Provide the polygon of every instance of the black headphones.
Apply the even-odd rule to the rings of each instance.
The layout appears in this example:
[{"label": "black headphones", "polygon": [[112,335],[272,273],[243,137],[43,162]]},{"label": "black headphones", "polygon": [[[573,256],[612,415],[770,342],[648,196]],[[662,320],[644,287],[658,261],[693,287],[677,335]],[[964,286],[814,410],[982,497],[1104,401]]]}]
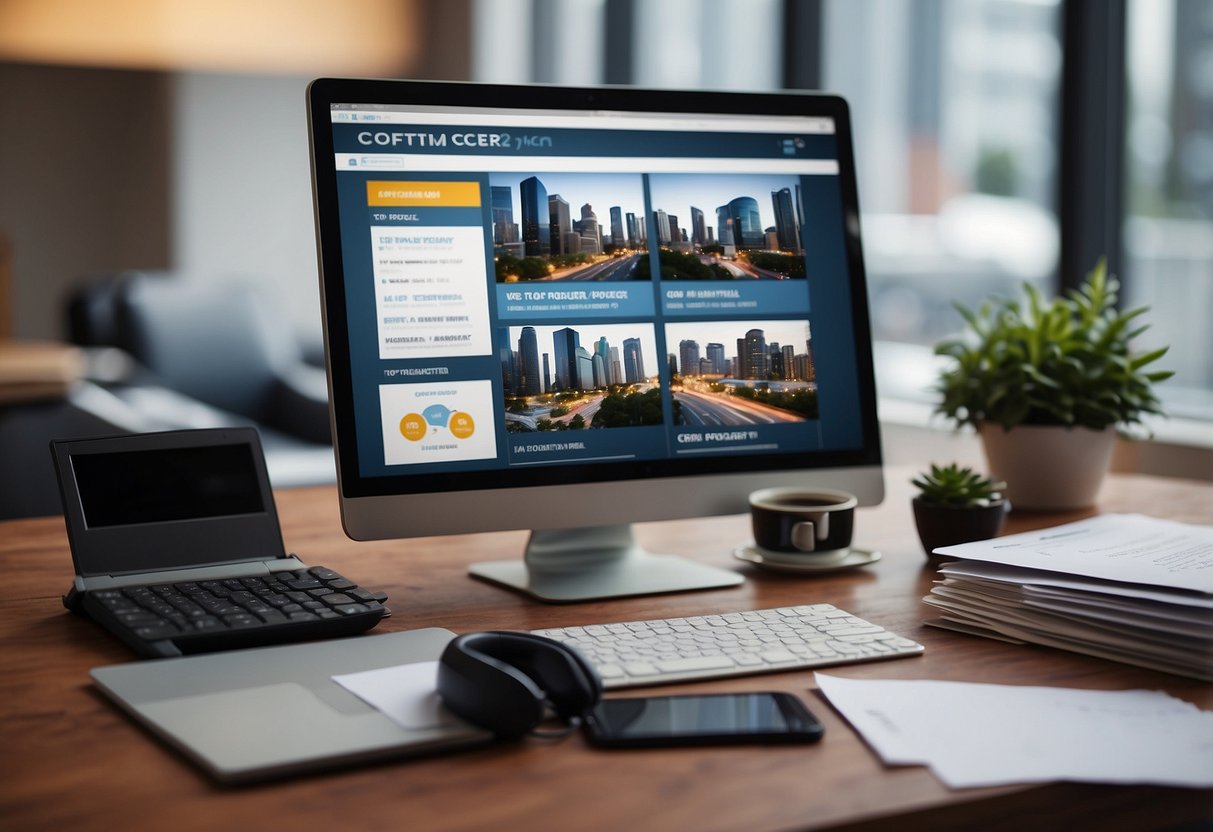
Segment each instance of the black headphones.
[{"label": "black headphones", "polygon": [[447,708],[464,719],[491,730],[500,737],[519,737],[535,728],[543,719],[546,705],[550,705],[561,718],[572,721],[601,700],[602,684],[596,672],[586,659],[573,649],[551,639],[523,632],[489,631],[458,636],[448,644],[440,658],[437,681],[438,692]]}]

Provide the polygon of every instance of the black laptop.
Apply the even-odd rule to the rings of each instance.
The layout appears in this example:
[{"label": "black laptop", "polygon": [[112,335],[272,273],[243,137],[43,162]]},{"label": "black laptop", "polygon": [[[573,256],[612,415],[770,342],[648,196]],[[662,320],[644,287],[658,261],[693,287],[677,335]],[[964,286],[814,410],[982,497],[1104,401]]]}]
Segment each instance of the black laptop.
[{"label": "black laptop", "polygon": [[163,657],[316,638],[353,635],[371,628],[389,612],[383,605],[386,596],[363,588],[326,567],[309,566],[285,550],[258,432],[250,427],[152,433],[51,443],[76,575],[73,586],[63,600],[68,609],[96,620],[143,657]]}]

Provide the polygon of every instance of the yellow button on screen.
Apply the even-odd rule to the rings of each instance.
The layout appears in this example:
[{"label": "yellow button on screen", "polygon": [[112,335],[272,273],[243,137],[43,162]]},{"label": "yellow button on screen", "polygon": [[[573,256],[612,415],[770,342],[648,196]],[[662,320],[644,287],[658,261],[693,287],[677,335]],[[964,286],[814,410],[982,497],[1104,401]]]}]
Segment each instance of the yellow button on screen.
[{"label": "yellow button on screen", "polygon": [[471,416],[464,412],[456,412],[451,415],[449,424],[449,428],[451,432],[456,438],[465,439],[471,436],[474,431],[474,422]]},{"label": "yellow button on screen", "polygon": [[368,206],[424,207],[479,207],[481,203],[479,182],[390,181],[367,181]]},{"label": "yellow button on screen", "polygon": [[418,441],[422,439],[426,436],[427,430],[426,422],[420,414],[410,413],[403,417],[399,426],[401,434],[407,439],[411,441]]}]

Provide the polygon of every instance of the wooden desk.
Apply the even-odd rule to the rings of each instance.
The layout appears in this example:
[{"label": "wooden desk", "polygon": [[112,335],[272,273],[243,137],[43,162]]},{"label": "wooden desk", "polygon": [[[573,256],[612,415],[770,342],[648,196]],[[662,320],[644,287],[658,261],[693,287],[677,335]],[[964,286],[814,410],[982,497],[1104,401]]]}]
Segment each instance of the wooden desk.
[{"label": "wooden desk", "polygon": [[[0,523],[0,645],[0,826],[9,831],[39,829],[347,829],[370,825],[414,830],[557,829],[765,830],[770,829],[1155,829],[1213,816],[1209,791],[1065,784],[950,791],[921,766],[886,769],[847,724],[813,690],[808,670],[678,687],[678,691],[779,689],[803,696],[827,727],[819,746],[606,752],[589,749],[578,734],[560,742],[530,741],[238,789],[220,788],[117,711],[88,683],[88,669],[133,658],[121,645],[93,624],[65,613],[59,601],[73,572],[61,518],[43,518]],[[311,563],[328,565],[390,593],[394,616],[379,627],[385,631],[438,625],[459,632],[739,611],[797,603],[830,602],[917,640],[927,647],[923,657],[839,667],[830,672],[853,678],[941,679],[1102,689],[1159,688],[1207,709],[1213,708],[1213,685],[1044,648],[1016,646],[924,627],[932,612],[920,601],[933,579],[913,531],[906,470],[890,470],[885,505],[859,512],[856,543],[882,550],[885,559],[868,568],[805,579],[760,573],[730,558],[731,548],[747,536],[746,517],[645,525],[637,531],[643,544],[744,571],[749,579],[738,589],[565,606],[542,606],[465,576],[467,563],[521,552],[525,535],[510,533],[379,543],[351,543],[340,530],[335,494],[328,487],[278,493],[287,546]],[[1099,504],[1104,511],[1137,511],[1196,523],[1213,524],[1213,485],[1122,475],[1107,482]],[[1075,514],[1014,516],[1009,531],[1020,531],[1079,518]]]}]

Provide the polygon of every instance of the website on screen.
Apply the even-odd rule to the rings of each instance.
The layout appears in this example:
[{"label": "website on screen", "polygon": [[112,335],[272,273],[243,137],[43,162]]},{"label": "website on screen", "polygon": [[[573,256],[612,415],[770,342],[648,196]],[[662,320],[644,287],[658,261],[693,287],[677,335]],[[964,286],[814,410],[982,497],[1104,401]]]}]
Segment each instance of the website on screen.
[{"label": "website on screen", "polygon": [[352,377],[362,472],[371,475],[849,449],[862,445],[842,198],[833,123],[825,118],[730,117],[415,111],[345,105],[332,110]]}]

